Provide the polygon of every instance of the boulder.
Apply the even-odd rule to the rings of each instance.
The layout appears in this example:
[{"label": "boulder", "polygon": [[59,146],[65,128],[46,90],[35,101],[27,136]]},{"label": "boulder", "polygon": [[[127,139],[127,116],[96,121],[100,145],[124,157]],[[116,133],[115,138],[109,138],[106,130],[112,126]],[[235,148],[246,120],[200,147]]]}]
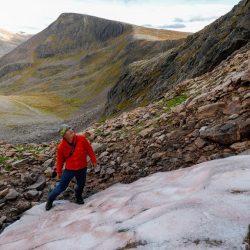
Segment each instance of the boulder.
[{"label": "boulder", "polygon": [[19,193],[14,189],[10,189],[8,193],[5,197],[6,200],[15,200],[19,195]]},{"label": "boulder", "polygon": [[148,127],[150,128],[147,128],[143,130],[139,133],[140,136],[145,137],[146,137],[151,134],[151,132],[155,129],[152,127]]},{"label": "boulder", "polygon": [[30,202],[24,199],[21,199],[23,200],[18,201],[16,205],[16,206],[18,213],[21,213],[25,211],[31,207],[31,206]]},{"label": "boulder", "polygon": [[36,190],[31,190],[27,191],[24,195],[24,197],[28,200],[37,200],[37,199],[41,194],[41,192]]},{"label": "boulder", "polygon": [[53,172],[53,169],[50,167],[48,167],[44,172],[44,173],[46,176],[47,177],[51,177]]},{"label": "boulder", "polygon": [[225,107],[225,104],[221,102],[217,102],[217,103],[208,104],[198,108],[198,113],[197,115],[198,119],[201,119],[214,116],[218,114],[223,112],[223,108]]},{"label": "boulder", "polygon": [[159,159],[163,157],[166,153],[164,152],[157,152],[152,155],[152,159]]},{"label": "boulder", "polygon": [[238,130],[238,125],[235,123],[230,122],[222,125],[221,124],[211,127],[207,127],[200,130],[200,137],[204,139],[206,139],[225,145],[229,145],[240,140],[240,134]]},{"label": "boulder", "polygon": [[31,185],[26,189],[37,189],[35,190],[39,191],[43,190],[46,185],[46,180],[44,176],[42,175],[41,174],[38,178],[37,182],[32,185]]},{"label": "boulder", "polygon": [[111,175],[116,172],[115,171],[113,168],[107,168],[106,173],[107,175]]},{"label": "boulder", "polygon": [[27,165],[28,161],[29,163],[29,158],[23,158],[25,159],[18,160],[12,163],[11,166],[14,168],[23,167],[21,166]]},{"label": "boulder", "polygon": [[52,167],[53,165],[53,159],[49,159],[45,161],[42,166],[45,168]]},{"label": "boulder", "polygon": [[250,141],[245,141],[243,142],[238,142],[231,145],[230,148],[236,151],[240,151],[240,152],[250,148]]},{"label": "boulder", "polygon": [[36,181],[37,177],[32,173],[30,173],[26,172],[26,173],[21,174],[21,180],[24,184],[28,184],[30,185],[34,183]]}]

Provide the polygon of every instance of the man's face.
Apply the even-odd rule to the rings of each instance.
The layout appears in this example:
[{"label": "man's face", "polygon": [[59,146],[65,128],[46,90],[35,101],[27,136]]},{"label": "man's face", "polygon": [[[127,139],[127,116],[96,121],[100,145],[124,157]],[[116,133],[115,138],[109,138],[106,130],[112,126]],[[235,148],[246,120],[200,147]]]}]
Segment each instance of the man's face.
[{"label": "man's face", "polygon": [[71,128],[69,129],[65,132],[64,137],[68,142],[72,142],[73,141],[74,133],[74,132]]}]

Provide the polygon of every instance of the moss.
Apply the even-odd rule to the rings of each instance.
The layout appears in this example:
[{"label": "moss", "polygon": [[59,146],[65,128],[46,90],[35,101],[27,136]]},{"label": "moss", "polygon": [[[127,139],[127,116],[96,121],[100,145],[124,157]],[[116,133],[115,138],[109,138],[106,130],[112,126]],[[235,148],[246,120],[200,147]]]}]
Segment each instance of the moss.
[{"label": "moss", "polygon": [[187,95],[183,94],[184,95],[180,95],[176,96],[170,100],[168,101],[167,102],[165,106],[163,107],[164,111],[169,112],[171,109],[184,102],[188,97]]},{"label": "moss", "polygon": [[6,171],[10,171],[12,168],[13,167],[9,164],[5,165],[4,167]]},{"label": "moss", "polygon": [[2,164],[6,162],[6,161],[11,159],[12,158],[5,156],[1,156],[0,154],[0,164]]}]

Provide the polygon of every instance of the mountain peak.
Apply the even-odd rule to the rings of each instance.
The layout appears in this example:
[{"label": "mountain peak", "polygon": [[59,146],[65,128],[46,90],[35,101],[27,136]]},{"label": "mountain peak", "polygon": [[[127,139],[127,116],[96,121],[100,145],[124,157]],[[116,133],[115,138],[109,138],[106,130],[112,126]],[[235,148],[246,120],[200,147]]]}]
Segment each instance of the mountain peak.
[{"label": "mountain peak", "polygon": [[47,33],[47,38],[38,46],[36,50],[38,57],[47,57],[66,52],[73,51],[80,49],[87,49],[95,47],[108,40],[119,36],[125,32],[132,29],[132,25],[105,19],[83,14],[69,13],[62,13],[55,22],[54,22],[43,32]]},{"label": "mountain peak", "polygon": [[121,23],[125,25],[129,25],[126,23],[114,20],[112,20],[104,18],[91,15],[87,14],[78,13],[70,12],[65,12],[60,14],[56,21],[59,20],[71,18],[81,18],[88,19],[97,20],[105,22],[105,21],[111,23]]}]

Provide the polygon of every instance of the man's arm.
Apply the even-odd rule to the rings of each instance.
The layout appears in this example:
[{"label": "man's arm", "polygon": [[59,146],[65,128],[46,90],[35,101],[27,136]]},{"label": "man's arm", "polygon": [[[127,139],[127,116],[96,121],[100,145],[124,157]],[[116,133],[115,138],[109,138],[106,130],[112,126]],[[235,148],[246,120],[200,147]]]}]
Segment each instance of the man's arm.
[{"label": "man's arm", "polygon": [[56,160],[56,169],[57,175],[59,178],[62,174],[62,170],[64,162],[64,158],[63,154],[62,149],[60,146],[60,143],[57,147]]},{"label": "man's arm", "polygon": [[96,162],[97,162],[96,156],[92,147],[88,140],[84,137],[84,145],[90,158],[93,165],[96,166]]}]

